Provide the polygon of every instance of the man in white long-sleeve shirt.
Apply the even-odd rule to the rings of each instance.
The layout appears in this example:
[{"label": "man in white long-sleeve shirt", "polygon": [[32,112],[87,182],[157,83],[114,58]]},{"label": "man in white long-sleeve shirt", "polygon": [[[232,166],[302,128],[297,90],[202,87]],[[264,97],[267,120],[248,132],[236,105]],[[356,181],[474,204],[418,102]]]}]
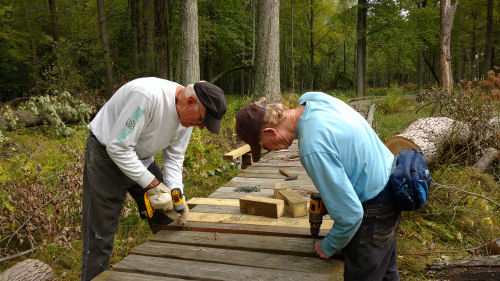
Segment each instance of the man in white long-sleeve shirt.
[{"label": "man in white long-sleeve shirt", "polygon": [[[182,214],[176,213],[173,208],[170,190],[176,187],[183,191],[182,168],[185,153],[193,127],[206,128],[213,133],[219,133],[221,121],[226,111],[226,103],[223,91],[218,87],[206,81],[201,81],[184,87],[174,82],[158,78],[139,78],[123,85],[101,109],[88,126],[90,133],[86,144],[83,186],[82,229],[83,239],[81,280],[90,280],[103,271],[109,268],[109,257],[112,251],[114,236],[117,231],[121,209],[128,191],[136,201],[141,212],[145,210],[144,195],[147,191],[152,206],[155,211],[151,221],[155,223],[168,224],[174,220],[181,224],[186,222],[189,212],[187,204]],[[163,175],[152,156],[162,150]]]}]

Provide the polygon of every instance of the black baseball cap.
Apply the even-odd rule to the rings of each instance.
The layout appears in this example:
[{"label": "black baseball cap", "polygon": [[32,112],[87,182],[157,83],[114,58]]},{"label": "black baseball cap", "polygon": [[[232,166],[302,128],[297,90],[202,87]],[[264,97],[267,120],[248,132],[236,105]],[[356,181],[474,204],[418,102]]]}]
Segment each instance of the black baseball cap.
[{"label": "black baseball cap", "polygon": [[260,159],[262,147],[260,141],[260,136],[265,115],[266,112],[265,108],[259,106],[253,103],[246,105],[239,110],[236,114],[236,132],[239,138],[245,142],[251,147],[252,157],[252,161],[256,162]]},{"label": "black baseball cap", "polygon": [[223,90],[217,86],[209,82],[205,81],[200,81],[195,83],[193,87],[197,96],[200,101],[206,108],[205,120],[204,120],[206,128],[212,133],[219,134],[221,125],[221,120],[226,112],[227,106]]}]

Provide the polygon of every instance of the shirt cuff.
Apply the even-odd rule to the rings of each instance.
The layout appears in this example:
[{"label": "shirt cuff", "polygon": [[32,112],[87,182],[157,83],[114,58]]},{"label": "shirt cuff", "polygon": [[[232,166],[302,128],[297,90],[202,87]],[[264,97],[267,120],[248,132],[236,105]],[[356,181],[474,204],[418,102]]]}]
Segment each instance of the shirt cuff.
[{"label": "shirt cuff", "polygon": [[336,249],[330,246],[328,242],[326,236],[321,242],[321,246],[323,251],[326,255],[331,256],[336,252]]},{"label": "shirt cuff", "polygon": [[143,175],[139,178],[137,182],[142,188],[146,188],[154,179],[155,177],[152,173],[147,170],[146,171]]}]

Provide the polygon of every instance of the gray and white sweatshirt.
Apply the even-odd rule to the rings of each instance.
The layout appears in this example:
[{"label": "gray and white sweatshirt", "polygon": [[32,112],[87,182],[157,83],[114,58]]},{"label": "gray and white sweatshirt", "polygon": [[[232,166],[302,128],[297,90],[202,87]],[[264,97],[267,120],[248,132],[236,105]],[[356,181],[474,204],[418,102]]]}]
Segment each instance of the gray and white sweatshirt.
[{"label": "gray and white sweatshirt", "polygon": [[88,126],[99,142],[105,146],[110,157],[125,174],[144,188],[154,179],[154,175],[146,169],[154,161],[153,157],[157,152],[162,151],[162,162],[164,177],[164,182],[169,189],[179,188],[183,191],[182,174],[182,167],[185,153],[193,127],[186,128],[180,125],[180,121],[176,110],[175,99],[176,88],[182,85],[164,79],[149,77],[134,80],[127,83],[120,88],[100,110]]}]

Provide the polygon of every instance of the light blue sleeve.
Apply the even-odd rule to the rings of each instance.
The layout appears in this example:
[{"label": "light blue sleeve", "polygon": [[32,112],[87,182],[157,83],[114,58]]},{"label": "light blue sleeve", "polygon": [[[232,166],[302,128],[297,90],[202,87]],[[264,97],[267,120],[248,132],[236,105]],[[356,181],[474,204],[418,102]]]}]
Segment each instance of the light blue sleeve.
[{"label": "light blue sleeve", "polygon": [[361,203],[338,158],[334,152],[315,152],[303,156],[301,160],[304,167],[318,190],[331,218],[334,220],[334,224],[330,231],[322,242],[322,248],[325,253],[330,256],[340,249],[347,245],[359,227],[363,217],[363,209]]}]

